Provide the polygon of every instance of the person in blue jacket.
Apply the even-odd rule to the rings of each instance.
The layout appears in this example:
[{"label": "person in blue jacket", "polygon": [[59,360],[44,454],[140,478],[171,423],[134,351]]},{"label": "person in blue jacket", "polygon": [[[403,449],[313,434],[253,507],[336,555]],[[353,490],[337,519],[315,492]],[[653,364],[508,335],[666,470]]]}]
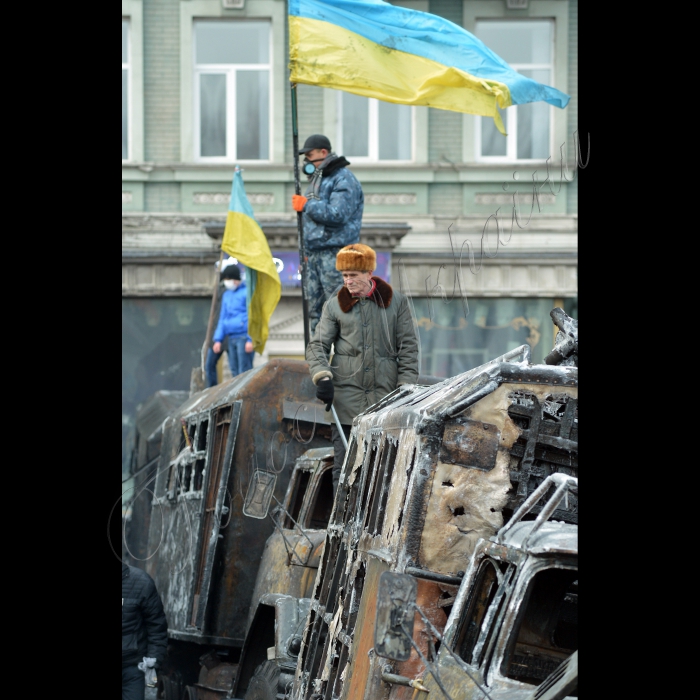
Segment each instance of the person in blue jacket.
[{"label": "person in blue jacket", "polygon": [[223,352],[222,342],[227,339],[228,344],[227,352],[232,375],[234,376],[253,368],[253,344],[248,332],[248,322],[246,292],[245,282],[241,281],[241,275],[239,267],[234,264],[229,264],[220,274],[226,288],[222,296],[218,323],[213,336],[213,346],[209,348],[206,363],[206,373],[209,388],[218,384],[216,365]]},{"label": "person in blue jacket", "polygon": [[329,139],[320,133],[308,137],[298,155],[305,155],[303,170],[310,182],[305,195],[293,195],[292,205],[295,210],[302,213],[302,222],[305,252],[307,260],[307,276],[305,288],[307,298],[310,333],[313,334],[321,315],[323,305],[343,283],[342,275],[336,268],[336,256],[340,249],[346,246],[359,243],[364,203],[364,195],[359,181],[347,167],[350,163],[344,157],[334,154]]}]

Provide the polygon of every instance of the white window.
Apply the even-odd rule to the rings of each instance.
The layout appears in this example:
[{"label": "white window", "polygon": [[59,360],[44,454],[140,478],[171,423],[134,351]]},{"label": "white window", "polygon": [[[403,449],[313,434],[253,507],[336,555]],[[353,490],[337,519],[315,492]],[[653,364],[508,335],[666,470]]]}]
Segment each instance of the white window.
[{"label": "white window", "polygon": [[340,136],[337,153],[353,159],[353,162],[391,161],[412,161],[413,125],[413,109],[408,105],[395,104],[340,91],[338,97],[339,132]]},{"label": "white window", "polygon": [[[519,160],[545,160],[551,153],[552,106],[544,101],[509,107],[501,113],[508,137],[504,136],[497,129],[492,118],[478,117],[476,131],[477,153],[481,161],[499,162]],[[475,35],[515,70],[527,77],[546,85],[552,85],[553,67],[552,63],[553,49],[553,22],[548,20],[495,21],[478,20]]]},{"label": "white window", "polygon": [[130,151],[129,144],[130,126],[129,121],[129,108],[130,110],[129,89],[129,21],[123,19],[122,24],[122,160],[128,160]]},{"label": "white window", "polygon": [[219,162],[245,160],[268,160],[270,149],[270,22],[261,20],[241,21],[225,21],[197,20],[195,24],[195,146],[197,157],[208,162]]}]

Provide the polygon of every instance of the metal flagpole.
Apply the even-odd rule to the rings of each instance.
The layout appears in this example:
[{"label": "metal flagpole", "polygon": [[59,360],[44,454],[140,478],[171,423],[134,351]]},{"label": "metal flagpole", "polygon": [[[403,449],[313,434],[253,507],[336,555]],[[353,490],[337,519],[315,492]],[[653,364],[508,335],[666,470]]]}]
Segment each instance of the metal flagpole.
[{"label": "metal flagpole", "polygon": [[221,268],[223,260],[223,249],[220,254],[218,270],[216,272],[216,279],[214,285],[207,328],[204,343],[201,354],[201,369],[206,380],[206,360],[210,343],[213,335],[215,323],[215,314],[218,304],[218,290],[220,278]]},{"label": "metal flagpole", "polygon": [[[297,212],[298,233],[299,245],[299,254],[301,274],[302,303],[303,311],[304,339],[305,348],[309,343],[309,328],[308,305],[306,291],[307,269],[307,263],[304,244],[303,233],[302,212]],[[291,82],[291,104],[292,120],[293,142],[293,154],[295,185],[295,193],[300,196],[301,192],[298,158],[298,136],[296,92],[297,84]]]}]

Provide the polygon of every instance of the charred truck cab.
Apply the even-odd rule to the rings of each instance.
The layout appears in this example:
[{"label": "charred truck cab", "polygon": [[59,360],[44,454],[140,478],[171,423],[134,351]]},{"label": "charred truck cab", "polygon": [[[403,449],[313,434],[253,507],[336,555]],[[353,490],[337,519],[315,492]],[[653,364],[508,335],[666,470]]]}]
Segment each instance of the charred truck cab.
[{"label": "charred truck cab", "polygon": [[[425,660],[428,667],[421,678],[413,681],[413,700],[479,700],[485,697],[491,700],[550,700],[577,697],[578,525],[548,520],[561,500],[577,490],[578,479],[560,474],[552,474],[543,482],[496,535],[478,543],[454,602],[443,636],[436,633],[438,641]],[[427,619],[426,612],[416,604],[415,579],[405,574],[387,572],[381,577],[375,638],[376,653],[395,662],[407,659],[415,645],[411,628],[415,620]],[[381,679],[391,684],[412,682],[393,674],[393,664],[385,663]],[[524,521],[538,501],[552,492],[536,520]],[[400,697],[402,692],[394,692],[391,697]]]},{"label": "charred truck cab", "polygon": [[[578,453],[577,367],[569,366],[530,365],[530,348],[526,344],[482,366],[429,387],[413,385],[401,387],[355,419],[310,606],[291,695],[294,700],[364,698],[409,698],[417,687],[408,683],[423,678],[427,663],[432,664],[477,543],[496,534],[548,475],[557,472],[577,478]],[[408,575],[416,582],[415,601],[424,615],[415,619],[410,655],[387,668],[388,661],[375,650],[375,625],[380,578],[385,571]],[[577,523],[577,495],[571,494],[551,513],[556,520]],[[483,574],[501,583],[507,571],[507,563]],[[533,504],[527,517],[535,517],[542,507]],[[533,679],[547,668],[533,669],[527,671]],[[516,648],[510,657],[516,659],[521,652]]]},{"label": "charred truck cab", "polygon": [[[283,593],[290,590],[308,597],[323,536],[285,534],[296,564],[285,571],[266,571],[266,584],[255,585],[260,565],[268,566],[267,540],[275,528],[267,512],[270,501],[281,502],[286,493],[292,466],[304,451],[331,447],[329,428],[304,361],[274,360],[219,385],[192,395],[163,422],[161,451],[151,509],[146,562],[142,563],[154,580],[162,598],[169,626],[169,651],[167,665],[160,674],[166,700],[224,697],[231,690],[250,623],[250,610],[259,610],[257,597],[265,594]],[[294,510],[294,502],[289,506],[296,519],[308,517],[309,526],[323,519],[328,500],[323,497],[316,511]],[[263,633],[250,641],[250,658],[271,645]],[[285,607],[267,597],[268,611]],[[268,547],[280,547],[274,540]]]}]

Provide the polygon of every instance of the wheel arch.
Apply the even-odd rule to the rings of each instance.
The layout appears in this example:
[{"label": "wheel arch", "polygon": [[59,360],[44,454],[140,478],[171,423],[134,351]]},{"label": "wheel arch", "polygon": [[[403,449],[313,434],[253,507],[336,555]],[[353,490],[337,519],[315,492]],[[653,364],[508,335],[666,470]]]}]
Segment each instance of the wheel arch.
[{"label": "wheel arch", "polygon": [[267,660],[267,649],[275,645],[275,616],[276,610],[273,601],[260,600],[245,640],[241,655],[239,667],[232,693],[237,697],[242,697],[245,692],[257,666]]}]

